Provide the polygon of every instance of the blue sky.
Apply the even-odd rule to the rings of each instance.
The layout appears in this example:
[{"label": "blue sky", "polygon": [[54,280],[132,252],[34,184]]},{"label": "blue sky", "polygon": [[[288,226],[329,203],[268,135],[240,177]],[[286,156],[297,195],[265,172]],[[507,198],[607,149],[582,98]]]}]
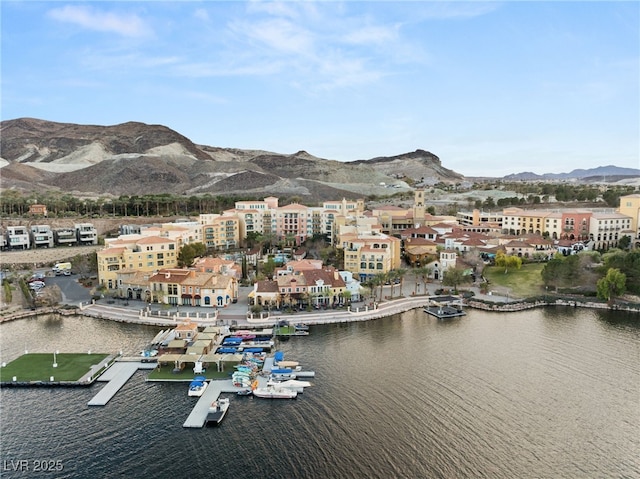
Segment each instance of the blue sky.
[{"label": "blue sky", "polygon": [[468,176],[497,176],[524,171],[543,173],[610,165],[640,168],[640,3],[633,1],[576,2],[470,2],[292,1],[277,3],[256,1],[144,2],[1,1],[2,30],[1,119],[28,117],[82,124],[110,125],[130,121],[166,125],[200,144],[288,153],[303,150],[322,158],[346,161],[401,154],[421,148],[440,156],[443,166]]}]

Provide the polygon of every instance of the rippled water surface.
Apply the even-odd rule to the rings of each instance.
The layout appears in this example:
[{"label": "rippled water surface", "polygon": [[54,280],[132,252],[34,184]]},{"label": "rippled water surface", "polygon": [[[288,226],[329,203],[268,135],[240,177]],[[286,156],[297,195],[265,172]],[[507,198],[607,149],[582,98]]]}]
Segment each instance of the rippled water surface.
[{"label": "rippled water surface", "polygon": [[[87,407],[87,403],[103,385],[74,389],[1,389],[1,429],[2,477],[39,477],[5,470],[19,460],[62,460],[63,471],[46,477],[385,478],[560,478],[640,477],[640,316],[569,309],[540,310],[500,315],[469,310],[468,316],[449,322],[438,321],[418,310],[377,321],[312,327],[309,337],[293,338],[279,344],[287,359],[299,361],[306,369],[315,371],[314,386],[294,401],[272,401],[232,396],[229,413],[219,428],[186,429],[182,426],[197,398],[188,397],[185,383],[146,383],[144,371],[137,373],[105,407]],[[68,318],[25,320],[0,325],[2,361],[8,361],[20,355],[26,347],[33,352],[64,351],[138,352],[158,329],[91,319]]]}]

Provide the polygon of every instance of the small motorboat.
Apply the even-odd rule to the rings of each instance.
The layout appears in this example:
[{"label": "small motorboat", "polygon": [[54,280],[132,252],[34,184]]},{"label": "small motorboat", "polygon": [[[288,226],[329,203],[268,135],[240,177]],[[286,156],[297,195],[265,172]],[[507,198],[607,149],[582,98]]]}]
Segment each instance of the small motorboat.
[{"label": "small motorboat", "polygon": [[272,379],[267,382],[267,387],[282,388],[289,389],[297,392],[298,393],[303,393],[305,387],[310,387],[311,383],[307,381],[294,380],[280,381],[275,381]]},{"label": "small motorboat", "polygon": [[240,396],[249,396],[253,394],[253,391],[250,389],[242,389],[238,391],[237,390],[237,395]]},{"label": "small motorboat", "polygon": [[208,384],[204,376],[196,376],[193,381],[190,382],[188,394],[190,396],[201,396],[204,392]]},{"label": "small motorboat", "polygon": [[262,388],[257,388],[253,391],[253,395],[260,398],[273,399],[295,399],[297,396],[297,391],[290,389],[270,386]]},{"label": "small motorboat", "polygon": [[229,407],[229,399],[225,398],[222,398],[212,402],[209,408],[206,420],[206,424],[218,425],[223,419]]}]

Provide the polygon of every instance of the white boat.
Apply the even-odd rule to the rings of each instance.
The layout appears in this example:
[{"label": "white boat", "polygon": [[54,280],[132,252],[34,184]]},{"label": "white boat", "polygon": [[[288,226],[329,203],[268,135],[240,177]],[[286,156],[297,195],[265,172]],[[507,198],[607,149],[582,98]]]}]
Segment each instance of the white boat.
[{"label": "white boat", "polygon": [[226,414],[229,407],[229,399],[225,398],[222,398],[212,402],[209,408],[208,413],[206,420],[206,424],[210,424],[217,425],[221,422]]},{"label": "white boat", "polygon": [[261,388],[257,388],[253,391],[253,395],[260,398],[275,399],[293,399],[297,397],[297,391],[285,388],[276,387],[270,386]]},{"label": "white boat", "polygon": [[284,388],[292,390],[298,393],[303,393],[305,387],[310,387],[311,383],[307,381],[300,381],[295,379],[284,381],[274,381],[272,378],[267,384],[268,387],[280,388]]},{"label": "white boat", "polygon": [[201,396],[204,392],[208,384],[203,376],[198,376],[190,383],[189,387],[188,396]]}]

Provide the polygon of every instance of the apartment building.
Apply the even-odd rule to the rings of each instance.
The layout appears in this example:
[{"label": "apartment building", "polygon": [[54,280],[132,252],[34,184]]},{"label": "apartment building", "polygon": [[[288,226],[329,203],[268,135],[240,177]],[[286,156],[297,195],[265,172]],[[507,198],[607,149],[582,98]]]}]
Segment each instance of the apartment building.
[{"label": "apartment building", "polygon": [[118,282],[118,273],[125,270],[144,272],[151,272],[164,268],[172,268],[177,266],[178,245],[175,239],[159,236],[148,236],[133,235],[108,241],[105,248],[97,252],[98,274],[98,282],[109,290],[114,290],[122,286]]},{"label": "apartment building", "polygon": [[593,249],[602,250],[617,247],[619,239],[626,235],[630,237],[633,242],[636,238],[634,230],[632,228],[632,218],[626,215],[616,212],[596,212],[591,215],[588,233],[589,239],[593,241]]},{"label": "apartment building", "polygon": [[503,216],[502,212],[483,211],[475,208],[472,212],[460,211],[455,215],[458,222],[466,231],[470,231],[482,233],[494,233],[502,231],[503,220]]},{"label": "apartment building", "polygon": [[340,233],[336,247],[343,249],[344,261],[344,269],[353,272],[362,283],[376,275],[400,268],[401,264],[401,240],[386,234],[372,231]]},{"label": "apartment building", "polygon": [[228,215],[201,215],[199,220],[202,225],[202,236],[203,242],[208,249],[225,249],[236,248],[240,246],[241,238],[240,233],[241,229],[240,225],[241,221],[238,215]]}]

